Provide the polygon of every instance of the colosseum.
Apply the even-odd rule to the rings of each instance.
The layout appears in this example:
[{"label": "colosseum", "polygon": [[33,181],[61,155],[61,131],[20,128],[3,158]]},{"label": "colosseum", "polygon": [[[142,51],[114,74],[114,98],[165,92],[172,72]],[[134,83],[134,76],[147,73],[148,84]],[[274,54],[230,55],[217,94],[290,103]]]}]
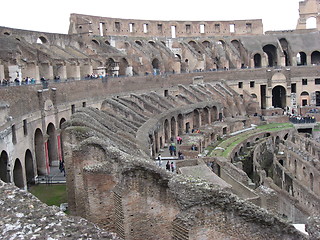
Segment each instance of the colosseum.
[{"label": "colosseum", "polygon": [[[320,0],[306,0],[299,3],[299,18],[295,30],[263,32],[262,19],[222,21],[155,21],[113,18],[78,14],[70,14],[69,34],[61,34],[0,27],[0,104],[1,108],[0,123],[0,192],[0,234],[5,239],[124,239],[129,240],[152,239],[197,240],[212,239],[253,240],[276,239],[320,239],[320,124],[320,56]],[[42,203],[28,192],[28,187],[39,183],[40,179],[52,179],[52,172],[61,162],[65,162],[69,215]],[[316,20],[316,28],[307,28],[309,18]],[[305,232],[295,229],[296,223],[305,225]]]}]

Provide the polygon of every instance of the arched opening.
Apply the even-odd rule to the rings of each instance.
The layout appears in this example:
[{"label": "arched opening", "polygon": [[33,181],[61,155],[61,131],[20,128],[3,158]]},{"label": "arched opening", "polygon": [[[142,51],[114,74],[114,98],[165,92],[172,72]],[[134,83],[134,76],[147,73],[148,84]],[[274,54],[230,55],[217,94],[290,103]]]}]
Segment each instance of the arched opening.
[{"label": "arched opening", "polygon": [[155,42],[150,40],[150,41],[147,42],[151,45],[151,46],[156,47],[156,46]]},{"label": "arched opening", "polygon": [[45,175],[47,174],[46,163],[44,143],[44,140],[42,132],[39,128],[37,130],[36,128],[34,139],[35,153],[37,168],[37,174],[40,175]]},{"label": "arched opening", "polygon": [[37,40],[36,42],[39,44],[46,44],[48,42],[46,38],[42,36],[40,36]]},{"label": "arched opening", "polygon": [[257,95],[254,93],[252,93],[251,96],[252,98],[257,99]]},{"label": "arched opening", "polygon": [[174,117],[172,117],[171,120],[171,137],[175,137],[176,135],[176,121]]},{"label": "arched opening", "polygon": [[169,121],[166,119],[164,122],[164,129],[165,143],[168,143],[169,141]]},{"label": "arched opening", "polygon": [[298,66],[307,65],[307,58],[306,53],[302,52],[299,52],[296,57],[297,65]]},{"label": "arched opening", "polygon": [[24,188],[23,173],[22,167],[21,163],[19,159],[16,159],[15,162],[13,172],[13,176],[14,184],[19,188]]},{"label": "arched opening", "polygon": [[211,110],[211,122],[217,121],[218,118],[217,113],[218,113],[217,108],[216,106],[213,106]]},{"label": "arched opening", "polygon": [[59,129],[62,129],[62,124],[67,121],[66,120],[65,118],[61,118],[60,122],[59,123]]},{"label": "arched opening", "polygon": [[10,180],[10,171],[8,166],[9,162],[9,160],[8,155],[6,151],[2,151],[0,157],[0,179],[5,182],[8,183]]},{"label": "arched opening", "polygon": [[261,55],[257,53],[257,54],[254,55],[254,67],[257,68],[261,68]]},{"label": "arched opening", "polygon": [[184,125],[183,120],[183,116],[184,115],[180,114],[178,116],[178,135],[182,135],[184,131],[183,130]]},{"label": "arched opening", "polygon": [[202,44],[203,44],[205,48],[211,48],[211,43],[208,41],[203,41]]},{"label": "arched opening", "polygon": [[301,106],[307,106],[309,103],[309,93],[305,91],[304,91],[300,94],[300,98],[301,102],[300,101]]},{"label": "arched opening", "polygon": [[311,64],[318,65],[320,64],[320,52],[318,51],[314,51],[313,53],[312,51],[311,58]]},{"label": "arched opening", "polygon": [[98,41],[94,39],[93,38],[92,43],[94,43],[94,44],[99,46],[100,45]]},{"label": "arched opening", "polygon": [[115,59],[109,58],[106,62],[106,71],[107,75],[112,76],[118,76],[119,72],[119,63],[114,60]]},{"label": "arched opening", "polygon": [[128,70],[129,64],[128,62],[125,58],[121,58],[119,64],[119,75],[123,75],[128,76],[128,75],[132,76],[132,72]]},{"label": "arched opening", "polygon": [[289,66],[293,65],[290,63],[292,63],[291,54],[289,47],[289,45],[286,39],[284,38],[283,38],[279,40],[280,43],[285,56],[285,66]]},{"label": "arched opening", "polygon": [[33,159],[31,151],[28,149],[25,154],[25,167],[26,177],[27,185],[30,185],[35,183],[35,174],[34,170]]},{"label": "arched opening", "polygon": [[209,124],[209,111],[207,107],[202,110],[201,119],[201,124],[202,126],[208,124]]},{"label": "arched opening", "polygon": [[314,188],[314,178],[312,173],[310,173],[310,188],[312,192]]},{"label": "arched opening", "polygon": [[198,110],[196,108],[193,112],[193,129],[196,129],[200,127],[200,115]]},{"label": "arched opening", "polygon": [[142,46],[142,42],[138,40],[135,41],[135,42],[137,45]]},{"label": "arched opening", "polygon": [[277,50],[275,46],[270,44],[267,45],[263,47],[263,51],[266,53],[268,62],[268,67],[272,67],[277,66],[278,62],[277,61]]},{"label": "arched opening", "polygon": [[55,165],[58,166],[58,162],[59,158],[58,157],[57,144],[56,131],[55,126],[51,123],[49,123],[47,129],[48,139],[47,144],[48,158],[49,162],[49,166]]},{"label": "arched opening", "polygon": [[154,58],[152,62],[153,74],[155,75],[159,75],[160,73],[160,63],[158,59],[156,57],[155,60]]},{"label": "arched opening", "polygon": [[317,21],[316,17],[309,17],[306,21],[306,28],[308,29],[312,29],[317,28]]},{"label": "arched opening", "polygon": [[286,91],[284,87],[282,86],[277,86],[272,89],[272,103],[273,107],[278,108],[285,108],[286,106]]}]

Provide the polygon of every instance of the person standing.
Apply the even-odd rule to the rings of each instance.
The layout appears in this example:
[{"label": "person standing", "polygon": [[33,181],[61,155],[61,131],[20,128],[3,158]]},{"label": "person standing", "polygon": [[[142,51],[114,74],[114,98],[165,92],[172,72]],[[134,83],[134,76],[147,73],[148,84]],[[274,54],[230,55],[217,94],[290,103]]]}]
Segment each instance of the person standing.
[{"label": "person standing", "polygon": [[170,163],[171,162],[167,161],[166,166],[166,170],[170,171]]},{"label": "person standing", "polygon": [[162,165],[161,160],[161,154],[158,155],[158,161],[160,167]]},{"label": "person standing", "polygon": [[171,170],[173,173],[175,169],[174,164],[175,163],[171,162]]}]

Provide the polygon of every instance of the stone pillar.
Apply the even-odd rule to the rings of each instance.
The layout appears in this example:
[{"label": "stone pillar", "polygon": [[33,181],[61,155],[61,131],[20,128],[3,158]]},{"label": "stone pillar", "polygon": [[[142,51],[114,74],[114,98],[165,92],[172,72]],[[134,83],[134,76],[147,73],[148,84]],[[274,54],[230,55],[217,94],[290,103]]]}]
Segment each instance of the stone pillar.
[{"label": "stone pillar", "polygon": [[81,65],[80,68],[80,78],[82,79],[88,75],[88,74],[92,74],[93,72],[93,66],[90,64],[83,64],[85,65]]},{"label": "stone pillar", "polygon": [[67,79],[71,79],[78,80],[80,79],[80,66],[74,63],[72,64],[68,64],[66,65],[67,75]]},{"label": "stone pillar", "polygon": [[58,65],[53,66],[53,75],[56,76],[60,76],[60,79],[67,79],[67,73],[66,66],[62,64],[58,64]]},{"label": "stone pillar", "polygon": [[28,63],[22,67],[21,74],[22,72],[21,77],[21,79],[28,77],[38,79],[40,79],[39,74],[39,68],[35,63],[31,62],[32,63]]},{"label": "stone pillar", "polygon": [[1,83],[2,81],[5,77],[4,69],[4,65],[0,65],[0,77]]},{"label": "stone pillar", "polygon": [[43,77],[46,79],[52,79],[54,78],[53,71],[53,67],[48,63],[41,63],[39,67],[39,72],[40,78]]},{"label": "stone pillar", "polygon": [[22,76],[21,69],[18,65],[10,65],[9,67],[8,65],[9,75],[9,81],[12,82],[13,82],[15,78],[19,78],[20,81],[21,79],[21,74]]},{"label": "stone pillar", "polygon": [[267,87],[266,96],[266,109],[270,108],[271,106],[272,108],[272,87]]}]

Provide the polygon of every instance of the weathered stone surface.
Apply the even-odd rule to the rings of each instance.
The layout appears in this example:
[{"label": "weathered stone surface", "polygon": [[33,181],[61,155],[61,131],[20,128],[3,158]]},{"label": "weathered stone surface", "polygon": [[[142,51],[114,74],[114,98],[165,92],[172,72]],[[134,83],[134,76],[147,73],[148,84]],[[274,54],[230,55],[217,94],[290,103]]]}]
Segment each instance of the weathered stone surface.
[{"label": "weathered stone surface", "polygon": [[0,239],[85,239],[94,239],[121,240],[114,234],[101,229],[94,224],[80,217],[69,216],[59,210],[59,208],[55,206],[48,206],[40,201],[31,194],[12,185],[0,181]]}]

